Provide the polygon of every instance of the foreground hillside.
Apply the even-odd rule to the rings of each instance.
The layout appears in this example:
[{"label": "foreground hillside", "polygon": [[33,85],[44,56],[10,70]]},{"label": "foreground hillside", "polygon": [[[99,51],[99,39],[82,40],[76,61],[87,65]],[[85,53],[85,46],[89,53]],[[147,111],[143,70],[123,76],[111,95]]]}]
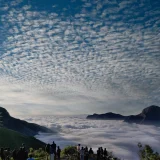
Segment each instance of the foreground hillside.
[{"label": "foreground hillside", "polygon": [[45,143],[42,142],[33,137],[29,137],[12,130],[4,128],[0,128],[0,146],[3,147],[10,147],[11,149],[18,148],[23,144],[21,143],[25,143],[26,147],[29,148],[31,147],[36,148],[44,148],[45,144]]}]

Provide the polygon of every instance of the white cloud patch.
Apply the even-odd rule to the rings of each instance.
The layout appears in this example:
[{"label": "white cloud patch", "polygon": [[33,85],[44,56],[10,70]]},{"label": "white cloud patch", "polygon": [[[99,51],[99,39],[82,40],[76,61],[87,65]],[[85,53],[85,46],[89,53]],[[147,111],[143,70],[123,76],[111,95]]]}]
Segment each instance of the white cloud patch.
[{"label": "white cloud patch", "polygon": [[[11,3],[2,1],[0,8],[2,9],[0,31],[1,35],[0,40],[0,77],[2,92],[5,86],[6,97],[1,104],[7,107],[9,96],[14,93],[14,98],[9,102],[16,106],[15,99],[19,100],[18,94],[11,91],[9,86],[16,89],[18,84],[22,89],[22,94],[24,98],[20,100],[20,106],[25,106],[26,101],[33,98],[27,96],[26,88],[31,96],[40,98],[42,97],[43,101],[37,102],[37,105],[43,105],[48,104],[48,99],[50,99],[49,104],[51,108],[57,104],[57,112],[60,105],[65,103],[62,108],[74,106],[76,101],[80,107],[86,106],[91,110],[93,102],[93,108],[97,111],[100,100],[103,104],[101,112],[111,108],[121,113],[120,107],[115,108],[115,106],[111,105],[115,101],[126,109],[126,113],[130,111],[133,106],[136,112],[149,105],[154,104],[159,105],[160,101],[159,97],[160,91],[160,72],[159,37],[159,23],[157,2],[149,5],[145,1],[139,4],[135,1],[130,2],[126,1],[119,2],[115,1],[81,1],[76,6],[76,1],[62,6],[59,4],[46,5],[35,4],[31,2],[25,5],[21,0],[13,1]],[[129,104],[129,101],[131,105],[123,106],[123,104]],[[54,6],[50,8],[47,6]]]}]

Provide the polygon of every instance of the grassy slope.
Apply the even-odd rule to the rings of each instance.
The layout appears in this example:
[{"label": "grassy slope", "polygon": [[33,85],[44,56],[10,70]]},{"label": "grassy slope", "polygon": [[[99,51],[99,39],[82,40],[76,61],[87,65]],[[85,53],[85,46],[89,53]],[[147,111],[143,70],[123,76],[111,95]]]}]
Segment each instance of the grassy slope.
[{"label": "grassy slope", "polygon": [[40,148],[44,148],[45,144],[42,142],[33,137],[28,137],[12,130],[11,130],[4,128],[0,128],[0,147],[10,147],[11,149],[18,148],[22,145],[23,142],[25,144],[27,148],[30,148],[31,147],[36,149]]}]

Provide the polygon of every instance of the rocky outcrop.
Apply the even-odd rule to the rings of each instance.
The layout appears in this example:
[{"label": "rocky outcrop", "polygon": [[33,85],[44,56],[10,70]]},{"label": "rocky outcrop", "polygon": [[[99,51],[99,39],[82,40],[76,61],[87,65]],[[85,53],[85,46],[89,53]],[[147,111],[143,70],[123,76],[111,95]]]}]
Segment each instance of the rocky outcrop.
[{"label": "rocky outcrop", "polygon": [[18,132],[25,135],[29,136],[33,136],[37,134],[39,133],[37,132],[51,132],[53,131],[47,128],[33,123],[29,123],[23,120],[17,119],[13,117],[11,117],[7,110],[4,108],[0,107],[0,112],[1,126],[4,126],[2,127],[7,128]]}]

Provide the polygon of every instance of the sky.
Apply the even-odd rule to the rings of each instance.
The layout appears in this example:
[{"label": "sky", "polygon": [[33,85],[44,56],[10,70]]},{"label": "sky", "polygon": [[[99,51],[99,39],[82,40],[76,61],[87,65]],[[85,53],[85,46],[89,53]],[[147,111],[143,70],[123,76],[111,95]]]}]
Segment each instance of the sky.
[{"label": "sky", "polygon": [[28,115],[79,114],[86,114],[110,112],[110,111],[126,115],[139,113],[142,109],[151,105],[160,105],[160,1],[154,0],[61,0],[0,0],[0,100],[0,106],[4,107],[13,115]]}]

